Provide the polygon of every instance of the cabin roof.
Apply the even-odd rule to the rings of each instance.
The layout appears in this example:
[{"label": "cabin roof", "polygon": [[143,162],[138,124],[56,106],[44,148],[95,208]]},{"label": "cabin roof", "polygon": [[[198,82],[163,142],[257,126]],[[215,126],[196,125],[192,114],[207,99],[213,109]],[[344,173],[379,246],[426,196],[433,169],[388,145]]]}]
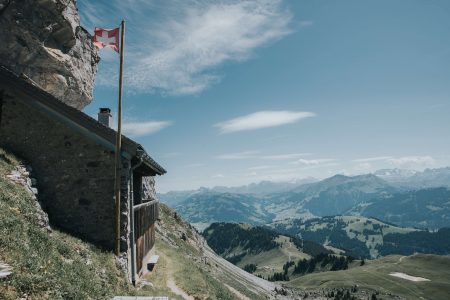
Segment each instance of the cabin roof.
[{"label": "cabin roof", "polygon": [[[73,128],[85,136],[95,140],[108,148],[112,151],[115,151],[116,130],[104,125],[81,111],[62,102],[52,95],[45,91],[29,78],[24,75],[19,76],[3,66],[0,66],[0,88],[13,89],[13,91],[23,97],[24,101]],[[144,168],[140,168],[145,175],[163,175],[167,171],[155,161],[145,150],[141,145],[123,135],[122,136],[122,156],[129,158],[131,160],[143,161]]]}]

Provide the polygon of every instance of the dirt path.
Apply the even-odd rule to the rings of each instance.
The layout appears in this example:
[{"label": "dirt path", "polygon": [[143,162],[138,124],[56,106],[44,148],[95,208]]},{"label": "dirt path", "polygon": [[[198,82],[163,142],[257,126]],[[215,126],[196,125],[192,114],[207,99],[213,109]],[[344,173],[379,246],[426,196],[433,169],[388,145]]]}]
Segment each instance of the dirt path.
[{"label": "dirt path", "polygon": [[232,287],[225,283],[223,284],[232,292],[241,300],[251,300],[251,299],[244,295],[240,292]]},{"label": "dirt path", "polygon": [[177,286],[172,276],[170,275],[166,283],[167,287],[175,294],[180,296],[185,300],[195,300],[194,297],[191,296],[187,294],[187,293]]},{"label": "dirt path", "polygon": [[403,259],[407,257],[408,256],[403,256],[399,258],[398,262],[394,263],[397,264],[401,263]]},{"label": "dirt path", "polygon": [[292,247],[292,242],[287,242],[289,243],[289,247],[287,249],[288,254],[289,252],[289,257],[288,261],[291,262],[291,251],[289,251]]},{"label": "dirt path", "polygon": [[176,282],[174,278],[174,273],[175,271],[174,266],[172,260],[168,257],[166,253],[162,252],[159,252],[161,262],[164,262],[163,271],[163,278],[161,283],[159,284],[165,284],[167,288],[168,288],[172,291],[171,292],[181,297],[185,300],[194,300],[196,299],[192,296],[191,296],[176,284]]}]

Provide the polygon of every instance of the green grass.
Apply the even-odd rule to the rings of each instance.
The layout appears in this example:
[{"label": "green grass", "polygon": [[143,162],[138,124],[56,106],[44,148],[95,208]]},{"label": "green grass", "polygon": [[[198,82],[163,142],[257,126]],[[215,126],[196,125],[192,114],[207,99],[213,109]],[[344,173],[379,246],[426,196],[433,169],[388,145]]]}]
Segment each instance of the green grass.
[{"label": "green grass", "polygon": [[116,265],[113,253],[103,251],[90,244],[54,229],[51,233],[39,227],[36,207],[34,201],[22,186],[10,182],[4,177],[19,164],[19,160],[13,156],[0,149],[0,259],[13,267],[12,275],[0,281],[0,299],[17,299],[25,295],[32,299],[108,299],[115,295],[130,295],[138,293],[128,283],[125,276]]},{"label": "green grass", "polygon": [[[374,291],[380,291],[386,294],[390,293],[404,297],[407,299],[447,299],[450,294],[450,257],[433,255],[419,254],[407,257],[397,256],[388,256],[384,258],[372,261],[366,261],[365,265],[361,267],[356,267],[345,271],[327,272],[312,274],[297,278],[289,282],[288,286],[302,289],[333,288],[350,287],[357,285],[362,288]],[[409,275],[427,278],[430,282],[414,282],[390,276],[390,272],[401,272]]]},{"label": "green grass", "polygon": [[276,240],[279,246],[279,247],[268,251],[264,251],[256,254],[249,254],[245,256],[242,260],[237,263],[238,266],[242,268],[248,264],[253,264],[257,265],[257,270],[253,273],[256,275],[261,275],[265,278],[272,275],[276,272],[283,272],[283,265],[289,260],[289,256],[296,264],[300,259],[307,259],[311,258],[311,256],[299,250],[294,244],[289,242],[289,238],[284,236],[279,236]]}]

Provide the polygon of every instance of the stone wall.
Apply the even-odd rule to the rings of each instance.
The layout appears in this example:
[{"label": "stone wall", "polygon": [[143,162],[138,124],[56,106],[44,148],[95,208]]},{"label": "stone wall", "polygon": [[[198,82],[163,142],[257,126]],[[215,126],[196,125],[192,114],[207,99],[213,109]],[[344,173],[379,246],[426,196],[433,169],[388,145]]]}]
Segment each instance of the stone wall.
[{"label": "stone wall", "polygon": [[155,178],[152,176],[144,176],[142,179],[142,200],[143,202],[155,200],[158,200],[155,187]]},{"label": "stone wall", "polygon": [[[33,172],[38,179],[39,198],[49,216],[51,224],[70,232],[107,249],[113,249],[115,237],[114,230],[114,153],[82,135],[72,128],[29,105],[17,98],[12,91],[6,91],[3,96],[0,112],[0,146],[10,150],[32,164]],[[126,251],[129,228],[127,212],[128,208],[128,179],[129,161],[124,159],[122,186],[122,249]]]}]

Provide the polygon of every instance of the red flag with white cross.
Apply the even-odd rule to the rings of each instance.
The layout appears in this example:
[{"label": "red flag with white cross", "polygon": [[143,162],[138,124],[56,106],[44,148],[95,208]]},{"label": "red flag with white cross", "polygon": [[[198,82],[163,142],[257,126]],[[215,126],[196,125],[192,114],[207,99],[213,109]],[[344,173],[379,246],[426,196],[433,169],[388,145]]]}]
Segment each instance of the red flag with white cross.
[{"label": "red flag with white cross", "polygon": [[96,27],[94,31],[94,37],[93,41],[94,45],[95,45],[100,48],[109,47],[113,49],[117,52],[119,52],[119,28],[112,29],[108,29],[98,28]]}]

